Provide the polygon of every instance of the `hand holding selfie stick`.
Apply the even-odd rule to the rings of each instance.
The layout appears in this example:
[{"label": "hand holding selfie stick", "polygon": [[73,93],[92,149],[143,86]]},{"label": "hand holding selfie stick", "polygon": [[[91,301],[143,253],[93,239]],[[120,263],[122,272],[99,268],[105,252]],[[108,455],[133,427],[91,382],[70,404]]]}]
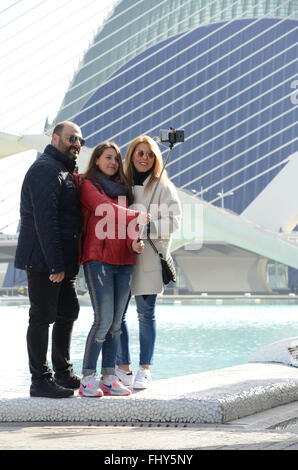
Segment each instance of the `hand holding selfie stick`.
[{"label": "hand holding selfie stick", "polygon": [[158,179],[157,184],[156,184],[148,205],[147,212],[149,209],[151,204],[154,197],[162,176],[172,150],[175,143],[180,142],[184,142],[184,130],[175,130],[171,127],[168,131],[166,130],[161,130],[160,133],[160,141],[163,142],[169,142],[169,149],[167,157],[163,165],[163,167]]},{"label": "hand holding selfie stick", "polygon": [[[159,176],[153,192],[150,199],[147,209],[147,213],[149,210],[159,184],[161,180],[162,175],[164,171],[172,150],[175,143],[180,142],[184,142],[184,130],[175,130],[172,128],[168,129],[170,130],[160,130],[160,142],[169,142],[169,150],[161,172]],[[147,239],[148,237],[149,239],[149,233],[148,235]]]}]

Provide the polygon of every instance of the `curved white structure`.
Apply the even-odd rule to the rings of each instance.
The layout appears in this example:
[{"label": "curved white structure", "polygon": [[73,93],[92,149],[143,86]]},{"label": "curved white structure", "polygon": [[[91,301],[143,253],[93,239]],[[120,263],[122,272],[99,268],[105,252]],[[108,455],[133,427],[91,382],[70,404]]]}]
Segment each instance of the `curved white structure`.
[{"label": "curved white structure", "polygon": [[298,337],[292,337],[271,344],[265,347],[258,351],[249,358],[249,362],[271,362],[280,363],[291,366],[298,367]]}]

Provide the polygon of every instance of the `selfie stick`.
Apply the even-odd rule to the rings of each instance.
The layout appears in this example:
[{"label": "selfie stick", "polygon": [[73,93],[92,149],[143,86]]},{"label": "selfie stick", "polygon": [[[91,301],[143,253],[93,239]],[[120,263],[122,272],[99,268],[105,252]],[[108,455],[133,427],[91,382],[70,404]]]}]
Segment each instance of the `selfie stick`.
[{"label": "selfie stick", "polygon": [[[161,180],[162,175],[164,171],[170,155],[174,145],[177,141],[180,142],[184,142],[184,130],[175,131],[173,128],[170,128],[170,132],[168,135],[169,149],[167,157],[163,165],[162,171],[161,172],[159,176],[153,192],[150,199],[147,209],[147,213],[149,210],[152,202],[159,184]],[[176,140],[176,134],[179,133],[179,138],[180,139]],[[174,139],[170,136],[174,136]],[[165,141],[162,138],[161,141]]]},{"label": "selfie stick", "polygon": [[160,174],[151,197],[147,208],[147,212],[149,209],[156,192],[157,188],[159,184],[164,170],[168,160],[171,152],[173,148],[174,143],[170,143],[169,148],[168,154],[163,166],[162,170]]},{"label": "selfie stick", "polygon": [[[170,142],[169,147],[169,149],[167,157],[163,165],[162,171],[161,172],[159,176],[153,192],[150,199],[147,209],[147,212],[149,212],[149,209],[151,204],[154,197],[159,184],[164,170],[168,160],[173,147],[174,143]],[[138,238],[138,241],[140,241],[140,238]]]}]

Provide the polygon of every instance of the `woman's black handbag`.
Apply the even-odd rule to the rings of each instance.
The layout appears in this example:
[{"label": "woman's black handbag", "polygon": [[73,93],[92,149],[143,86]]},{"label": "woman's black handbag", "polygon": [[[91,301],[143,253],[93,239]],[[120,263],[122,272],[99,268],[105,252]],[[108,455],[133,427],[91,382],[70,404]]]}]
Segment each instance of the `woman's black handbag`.
[{"label": "woman's black handbag", "polygon": [[174,262],[172,256],[169,254],[167,258],[165,259],[161,253],[160,254],[148,234],[147,236],[150,243],[155,252],[159,255],[161,263],[162,274],[163,282],[166,286],[170,282],[176,282],[176,272]]},{"label": "woman's black handbag", "polygon": [[165,260],[162,255],[163,254],[159,254],[161,260],[162,274],[163,282],[166,286],[169,282],[176,282],[176,272],[173,259],[171,255],[169,255]]}]

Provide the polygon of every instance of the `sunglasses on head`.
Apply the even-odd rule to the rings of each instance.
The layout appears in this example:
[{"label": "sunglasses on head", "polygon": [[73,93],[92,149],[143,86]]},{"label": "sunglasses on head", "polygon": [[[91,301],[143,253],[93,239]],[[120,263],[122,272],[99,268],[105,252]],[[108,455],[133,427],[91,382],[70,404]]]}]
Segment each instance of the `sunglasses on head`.
[{"label": "sunglasses on head", "polygon": [[73,144],[74,143],[78,140],[81,146],[84,146],[85,144],[85,140],[82,138],[74,135],[70,135],[69,138],[69,142]]},{"label": "sunglasses on head", "polygon": [[144,150],[138,150],[140,151],[136,151],[136,156],[137,154],[138,158],[142,158],[145,155],[150,159],[154,158],[154,153],[152,151],[146,152],[142,151]]}]

